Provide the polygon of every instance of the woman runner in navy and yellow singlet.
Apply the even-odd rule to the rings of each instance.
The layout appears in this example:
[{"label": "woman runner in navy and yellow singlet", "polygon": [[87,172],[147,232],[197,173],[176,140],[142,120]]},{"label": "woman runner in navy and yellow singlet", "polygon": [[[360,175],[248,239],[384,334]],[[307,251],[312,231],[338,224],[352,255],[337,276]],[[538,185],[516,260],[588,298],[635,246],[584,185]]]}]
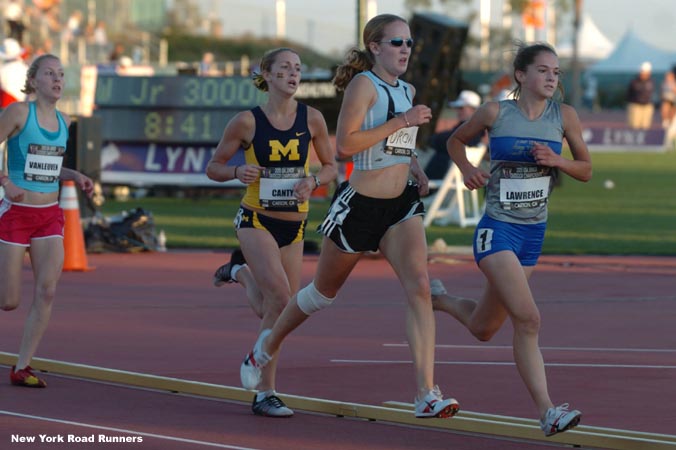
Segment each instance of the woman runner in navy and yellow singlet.
[{"label": "woman runner in navy and yellow singlet", "polygon": [[[239,180],[247,186],[235,219],[235,226],[241,249],[233,252],[231,262],[216,270],[215,285],[237,281],[245,287],[248,300],[253,310],[261,319],[260,330],[271,327],[291,297],[300,287],[304,236],[311,192],[321,185],[329,183],[337,176],[336,164],[324,117],[318,110],[296,101],[294,97],[301,81],[301,63],[299,55],[292,49],[278,48],[267,52],[260,62],[260,73],[254,75],[255,86],[269,94],[266,104],[237,114],[226,126],[222,137],[206,171],[209,178],[218,181]],[[276,358],[264,372],[252,405],[253,412],[258,415],[277,417],[288,417],[294,414],[275,393]],[[315,149],[321,168],[316,174],[310,174],[310,149]],[[246,163],[238,166],[227,165],[233,156],[243,149]]]}]

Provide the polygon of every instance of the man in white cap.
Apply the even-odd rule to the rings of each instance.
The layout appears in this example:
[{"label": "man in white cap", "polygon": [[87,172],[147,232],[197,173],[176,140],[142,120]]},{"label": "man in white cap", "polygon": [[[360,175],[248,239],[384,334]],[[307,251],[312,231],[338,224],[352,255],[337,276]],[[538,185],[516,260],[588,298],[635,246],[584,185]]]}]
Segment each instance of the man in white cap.
[{"label": "man in white cap", "polygon": [[[456,100],[448,103],[448,107],[456,109],[458,123],[450,129],[432,135],[429,142],[429,146],[434,149],[434,154],[425,167],[425,171],[429,179],[434,180],[443,179],[447,172],[450,164],[450,157],[447,150],[446,143],[448,139],[459,126],[471,117],[481,104],[481,98],[479,94],[470,90],[462,90]],[[477,135],[472,141],[468,143],[468,146],[475,146],[482,142],[483,135]]]},{"label": "man in white cap", "polygon": [[641,64],[639,75],[632,79],[629,85],[627,93],[627,122],[630,128],[635,129],[650,129],[653,120],[654,110],[653,96],[654,94],[654,84],[651,75],[652,67],[651,63],[646,61]]}]

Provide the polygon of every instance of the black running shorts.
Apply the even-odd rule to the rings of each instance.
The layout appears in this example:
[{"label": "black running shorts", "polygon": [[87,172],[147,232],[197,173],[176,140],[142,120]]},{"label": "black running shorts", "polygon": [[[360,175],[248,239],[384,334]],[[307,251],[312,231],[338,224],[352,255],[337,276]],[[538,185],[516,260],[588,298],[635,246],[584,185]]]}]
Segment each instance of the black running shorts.
[{"label": "black running shorts", "polygon": [[318,231],[328,237],[343,251],[349,253],[356,253],[378,250],[382,238],[389,228],[412,217],[425,214],[424,205],[420,199],[417,186],[410,182],[399,197],[388,199],[371,198],[357,193],[347,181],[341,184],[334,195],[331,205],[323,222],[319,227]]}]

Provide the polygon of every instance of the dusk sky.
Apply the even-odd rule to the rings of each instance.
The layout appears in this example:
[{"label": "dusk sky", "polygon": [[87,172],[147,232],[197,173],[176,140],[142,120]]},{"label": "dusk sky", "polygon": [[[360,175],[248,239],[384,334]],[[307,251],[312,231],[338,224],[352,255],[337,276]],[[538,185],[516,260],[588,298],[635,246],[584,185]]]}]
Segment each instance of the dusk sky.
[{"label": "dusk sky", "polygon": [[[590,15],[602,33],[614,43],[618,42],[624,33],[631,28],[643,40],[649,43],[676,52],[676,39],[671,31],[676,24],[676,9],[674,0],[641,0],[638,12],[636,0],[583,0],[583,11]],[[336,52],[341,53],[355,42],[356,2],[346,1],[286,0],[286,34],[290,39],[300,42],[313,42],[315,47],[327,52]],[[275,15],[275,0],[196,0],[205,9],[223,20],[225,33],[231,36],[237,36],[247,33],[257,36],[273,36],[276,30]],[[404,0],[376,0],[378,13],[388,12],[410,18],[410,14],[403,8]],[[492,0],[492,7],[497,11],[501,6],[503,0]],[[434,2],[433,12],[445,12],[438,2]],[[477,10],[480,0],[473,0]],[[464,13],[454,18],[464,19]]]}]

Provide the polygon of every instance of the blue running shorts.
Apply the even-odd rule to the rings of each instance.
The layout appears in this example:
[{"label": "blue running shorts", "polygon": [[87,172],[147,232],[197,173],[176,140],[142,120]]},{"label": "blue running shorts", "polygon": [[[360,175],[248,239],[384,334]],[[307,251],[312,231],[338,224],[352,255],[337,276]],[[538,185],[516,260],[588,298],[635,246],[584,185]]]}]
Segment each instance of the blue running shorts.
[{"label": "blue running shorts", "polygon": [[475,229],[473,247],[475,260],[477,264],[485,257],[500,251],[511,251],[516,255],[522,266],[535,266],[541,253],[546,229],[546,222],[534,224],[517,224],[496,220],[484,215]]}]

